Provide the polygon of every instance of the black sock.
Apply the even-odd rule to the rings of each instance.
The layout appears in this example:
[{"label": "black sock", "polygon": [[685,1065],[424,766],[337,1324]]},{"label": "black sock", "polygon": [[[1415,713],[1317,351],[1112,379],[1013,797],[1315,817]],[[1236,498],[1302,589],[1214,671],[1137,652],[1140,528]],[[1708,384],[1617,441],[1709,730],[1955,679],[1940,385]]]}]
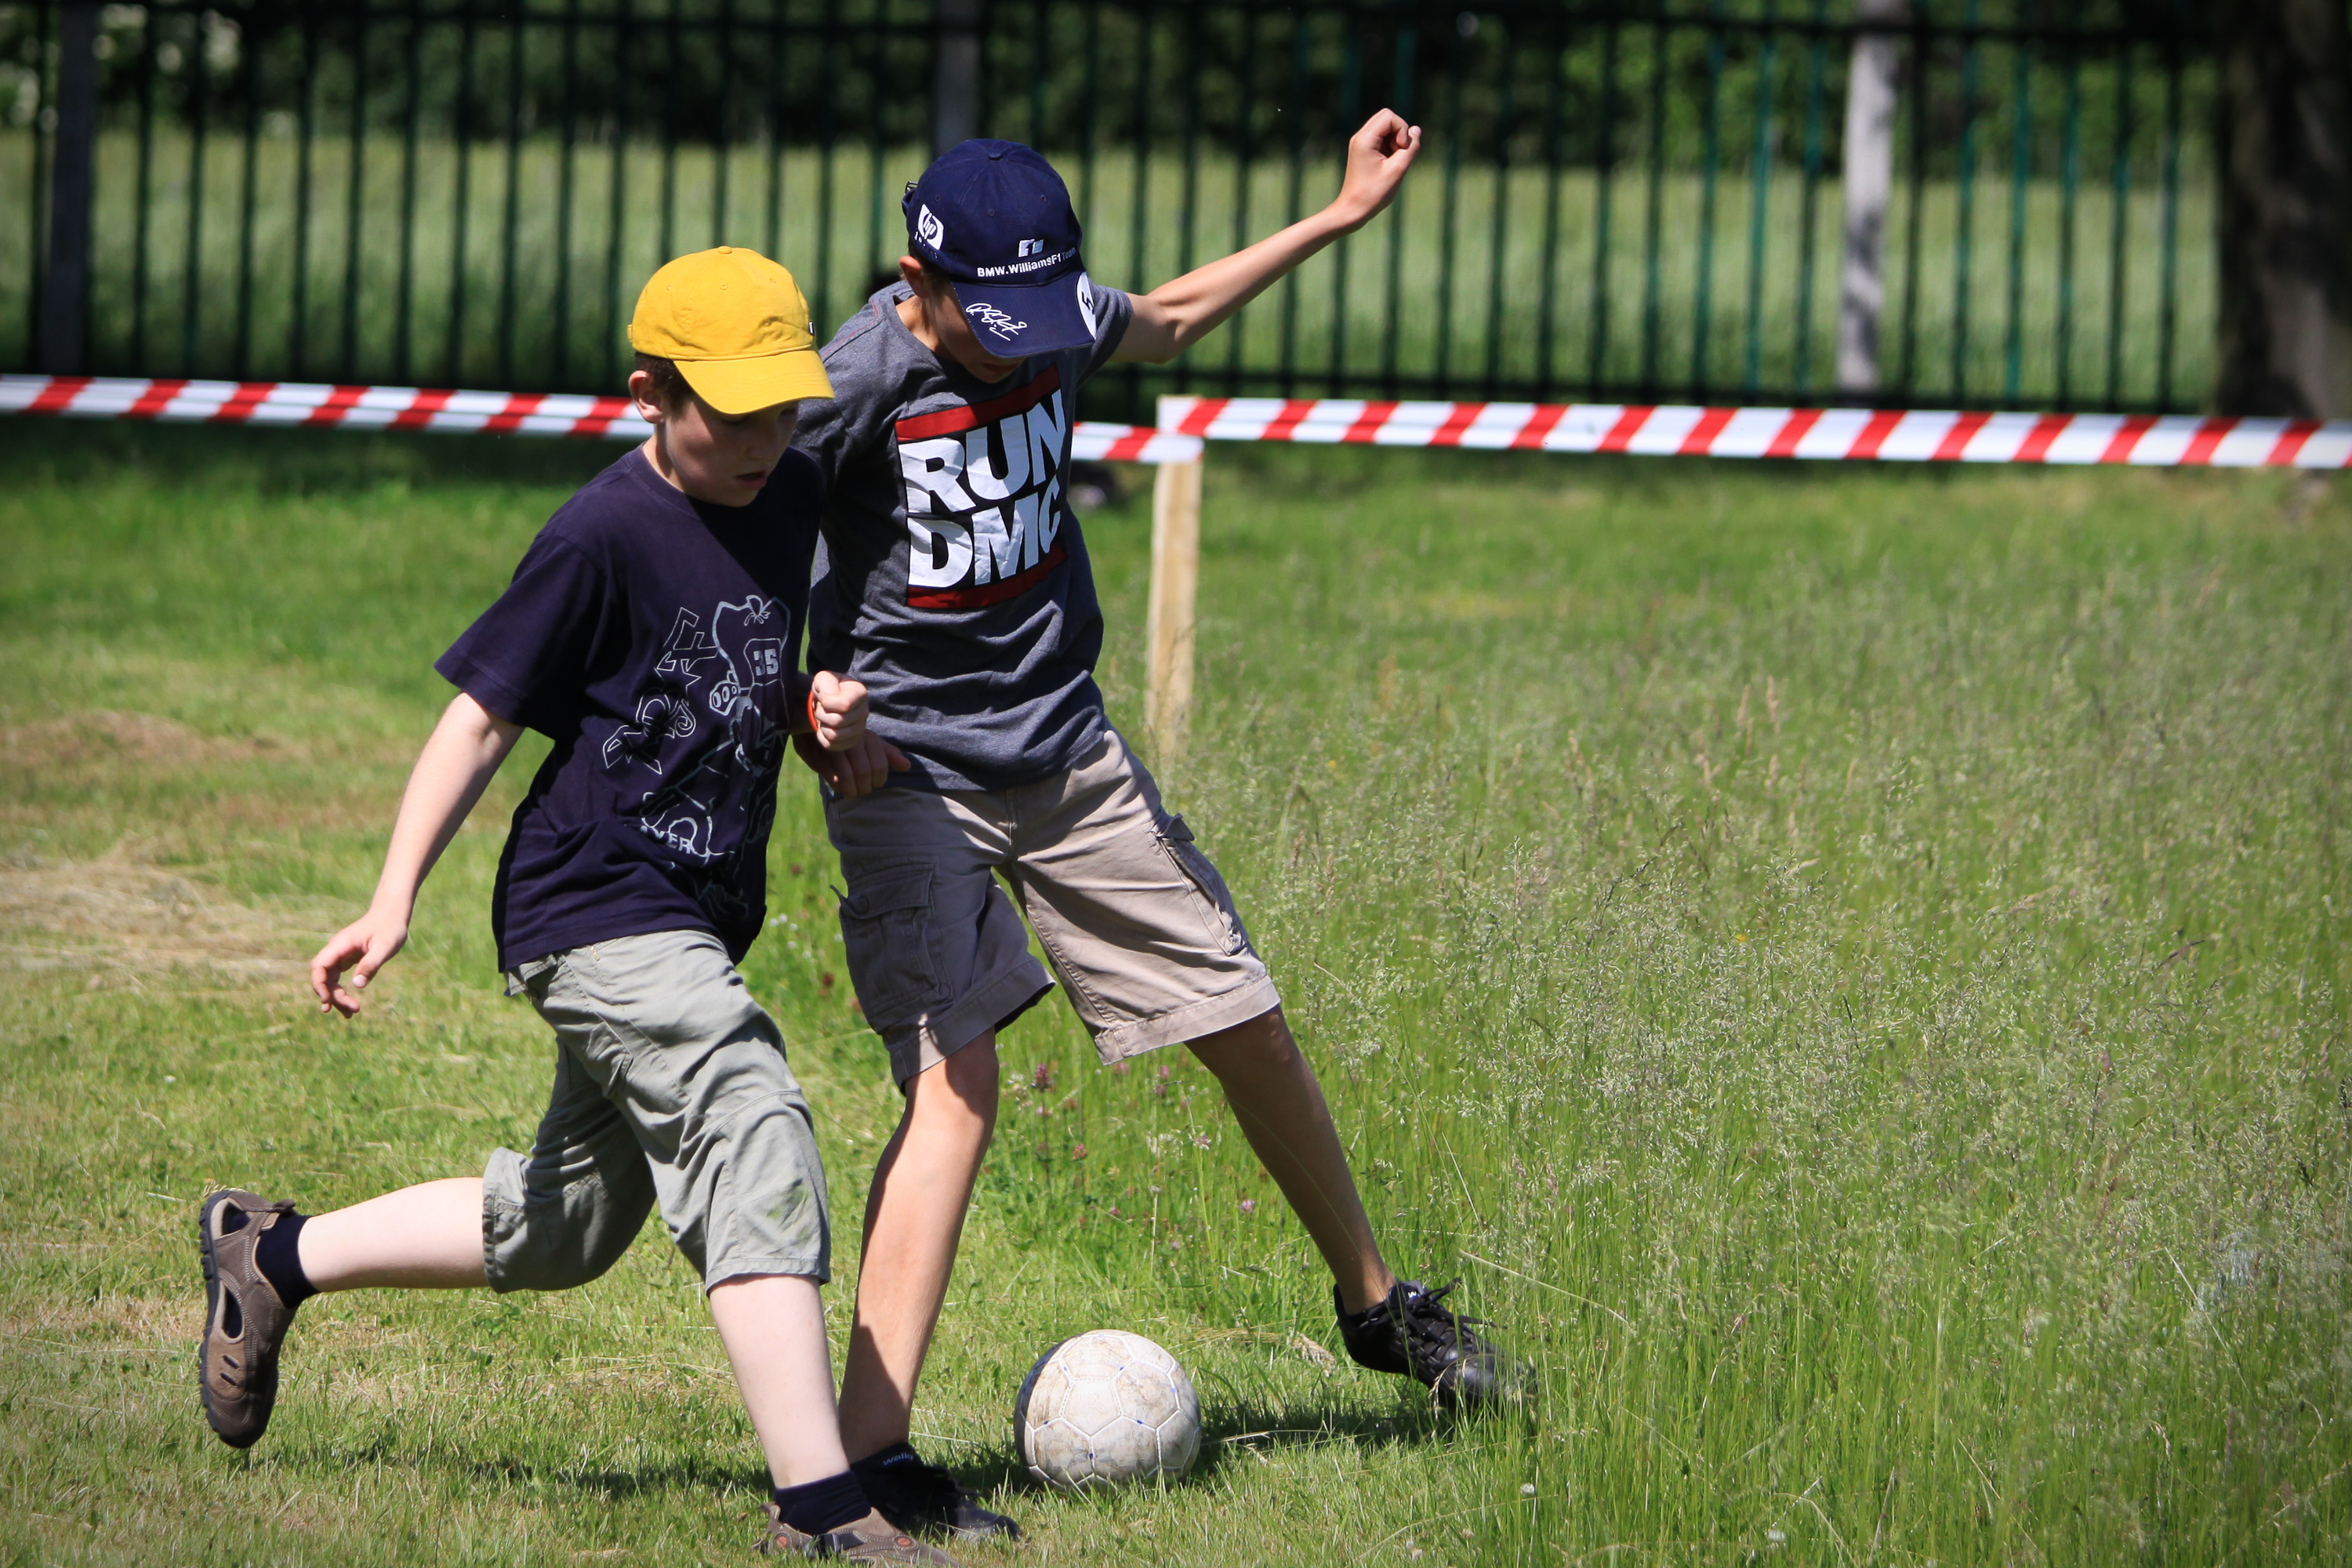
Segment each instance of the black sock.
[{"label": "black sock", "polygon": [[299,1253],[299,1236],[309,1216],[289,1211],[279,1215],[275,1224],[262,1232],[256,1246],[256,1265],[287,1307],[291,1310],[318,1292],[301,1268]]},{"label": "black sock", "polygon": [[800,1486],[774,1489],[772,1495],[783,1523],[806,1535],[820,1536],[866,1516],[872,1507],[853,1472],[846,1471]]},{"label": "black sock", "polygon": [[1379,1327],[1391,1320],[1392,1304],[1398,1300],[1403,1282],[1400,1281],[1388,1294],[1360,1311],[1351,1311],[1346,1309],[1336,1286],[1333,1290],[1336,1313],[1348,1326],[1359,1330]]},{"label": "black sock", "polygon": [[921,1461],[910,1443],[901,1440],[852,1463],[852,1472],[860,1476],[887,1468],[892,1465],[910,1462],[920,1465]]}]

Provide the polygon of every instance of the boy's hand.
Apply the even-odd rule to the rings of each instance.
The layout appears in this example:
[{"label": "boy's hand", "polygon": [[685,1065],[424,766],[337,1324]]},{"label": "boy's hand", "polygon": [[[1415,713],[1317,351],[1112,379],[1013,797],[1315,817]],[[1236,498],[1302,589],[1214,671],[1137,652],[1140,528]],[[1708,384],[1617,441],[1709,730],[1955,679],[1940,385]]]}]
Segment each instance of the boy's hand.
[{"label": "boy's hand", "polygon": [[848,752],[865,739],[868,711],[867,689],[861,682],[838,676],[835,672],[821,670],[814,675],[809,711],[818,745],[827,752]]},{"label": "boy's hand", "polygon": [[845,798],[858,798],[882,786],[889,772],[910,768],[910,761],[892,744],[869,732],[862,734],[855,744],[844,750],[825,750],[819,746],[814,737],[805,732],[793,735],[794,750],[831,791]]},{"label": "boy's hand", "polygon": [[1328,210],[1350,231],[1369,222],[1392,201],[1400,184],[1417,154],[1422,142],[1421,129],[1411,125],[1391,109],[1379,110],[1349,141],[1342,188]]},{"label": "boy's hand", "polygon": [[[316,954],[310,963],[311,987],[324,1012],[332,1010],[348,1018],[360,1011],[360,999],[354,993],[364,989],[377,971],[404,947],[408,932],[406,919],[372,907],[362,918],[337,933]],[[348,990],[339,982],[347,969],[352,977]]]},{"label": "boy's hand", "polygon": [[[461,690],[450,702],[411,773],[374,896],[366,914],[333,936],[311,961],[310,980],[322,1010],[352,1016],[361,1007],[357,994],[404,943],[417,890],[521,732],[520,725],[485,708],[472,696]],[[346,969],[353,975],[349,990],[339,984]]]}]

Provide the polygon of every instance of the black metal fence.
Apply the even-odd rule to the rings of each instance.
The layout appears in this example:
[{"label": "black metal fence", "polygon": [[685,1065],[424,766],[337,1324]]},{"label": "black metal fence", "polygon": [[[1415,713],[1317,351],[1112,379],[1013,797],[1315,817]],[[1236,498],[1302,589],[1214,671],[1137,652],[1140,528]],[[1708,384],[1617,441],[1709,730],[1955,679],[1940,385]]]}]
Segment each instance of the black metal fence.
[{"label": "black metal fence", "polygon": [[[95,68],[81,367],[95,373],[612,390],[624,374],[625,313],[643,278],[667,255],[723,241],[763,248],[801,276],[824,329],[846,315],[904,248],[897,198],[943,134],[1001,134],[1038,144],[1070,180],[1098,280],[1142,289],[1315,209],[1336,186],[1344,136],[1382,103],[1427,127],[1427,153],[1393,212],[1307,265],[1178,366],[1130,373],[1090,402],[1095,415],[1142,414],[1153,392],[1664,400],[1854,400],[1834,387],[1847,75],[1858,35],[1895,37],[1901,64],[1874,392],[1876,403],[2174,410],[2198,407],[2213,378],[2212,71],[2200,16],[2182,0],[1919,0],[1897,21],[1858,25],[1850,0],[1586,0],[1505,5],[1148,4],[1121,0],[533,0],[492,4],[218,0],[82,8]],[[60,250],[60,123],[73,5],[0,4],[0,369],[41,369],[43,319],[72,293],[45,269]]]}]

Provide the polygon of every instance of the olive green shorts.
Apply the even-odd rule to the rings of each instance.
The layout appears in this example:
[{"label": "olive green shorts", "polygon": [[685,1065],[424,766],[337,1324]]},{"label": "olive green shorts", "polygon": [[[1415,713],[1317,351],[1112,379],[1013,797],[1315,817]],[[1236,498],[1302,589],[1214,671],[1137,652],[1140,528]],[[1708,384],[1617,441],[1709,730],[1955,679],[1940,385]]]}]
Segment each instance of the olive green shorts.
[{"label": "olive green shorts", "polygon": [[509,991],[526,994],[557,1035],[554,1090],[530,1153],[497,1150],[485,1169],[485,1254],[488,1282],[495,1290],[569,1289],[598,1278],[626,1250],[656,1201],[676,1244],[709,1288],[739,1276],[777,1274],[829,1279],[828,1201],[808,1106],[787,1062],[780,1030],[752,997],[715,936],[684,930],[618,938],[525,963],[509,973]]}]

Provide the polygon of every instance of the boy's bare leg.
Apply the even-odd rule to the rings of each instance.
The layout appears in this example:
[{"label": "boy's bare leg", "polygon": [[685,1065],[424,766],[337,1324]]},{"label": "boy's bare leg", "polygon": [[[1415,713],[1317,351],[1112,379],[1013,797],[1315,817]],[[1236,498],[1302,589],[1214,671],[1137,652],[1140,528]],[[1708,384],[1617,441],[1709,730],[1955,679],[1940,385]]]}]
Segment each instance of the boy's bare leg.
[{"label": "boy's bare leg", "polygon": [[[842,1394],[842,1437],[846,1453],[858,1459],[908,1437],[913,1394],[946,1293],[974,1179],[992,1131],[999,1092],[999,1061],[991,1032],[910,1081],[903,1121],[881,1155],[868,1200],[857,1297]],[[1317,1243],[1350,1311],[1361,1311],[1385,1298],[1396,1281],[1380,1253],[1318,1084],[1278,1009],[1192,1043],[1191,1048],[1219,1079],[1248,1141]]]},{"label": "boy's bare leg", "polygon": [[814,1279],[795,1275],[739,1276],[711,1288],[707,1300],[776,1486],[795,1487],[841,1474],[848,1466],[835,1416],[830,1362],[819,1289]]},{"label": "boy's bare leg", "polygon": [[312,1287],[321,1293],[363,1288],[450,1289],[480,1288],[487,1285],[483,1227],[483,1182],[478,1176],[436,1181],[404,1188],[347,1208],[308,1218],[299,1237],[297,1254]]},{"label": "boy's bare leg", "polygon": [[1318,1082],[1276,1006],[1251,1020],[1190,1043],[1192,1051],[1217,1078],[1252,1148],[1303,1223],[1329,1267],[1347,1310],[1359,1313],[1385,1298],[1397,1281],[1379,1249]]},{"label": "boy's bare leg", "polygon": [[[793,1276],[748,1276],[722,1282],[709,1292],[709,1307],[776,1484],[790,1487],[837,1474],[848,1466],[833,1420],[834,1395],[820,1296],[814,1280]],[[303,1272],[320,1293],[367,1288],[428,1289],[484,1288],[487,1284],[483,1240],[483,1184],[479,1178],[456,1178],[417,1184],[305,1222],[297,1244]]]},{"label": "boy's bare leg", "polygon": [[842,1444],[855,1460],[908,1439],[913,1394],[944,1300],[973,1183],[992,1134],[998,1104],[998,1058],[992,1030],[909,1081],[901,1123],[879,1158],[866,1208],[857,1293],[842,1390]]}]

